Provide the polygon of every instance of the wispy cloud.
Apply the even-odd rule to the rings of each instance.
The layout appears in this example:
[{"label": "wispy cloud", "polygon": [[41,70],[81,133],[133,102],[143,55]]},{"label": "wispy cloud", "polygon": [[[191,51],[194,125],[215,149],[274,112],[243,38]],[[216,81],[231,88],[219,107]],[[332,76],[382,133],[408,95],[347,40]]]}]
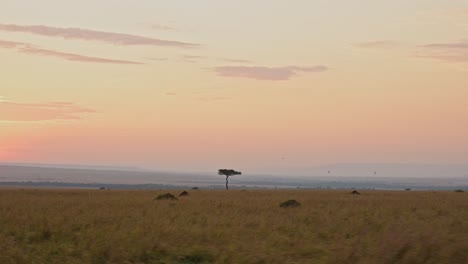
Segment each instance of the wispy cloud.
[{"label": "wispy cloud", "polygon": [[238,59],[222,58],[216,58],[219,60],[227,62],[238,63],[252,63],[252,61],[243,59]]},{"label": "wispy cloud", "polygon": [[146,59],[154,61],[167,61],[168,59],[169,58],[161,57],[147,57]]},{"label": "wispy cloud", "polygon": [[38,103],[25,103],[9,101],[4,99],[0,101],[0,121],[28,122],[35,121],[67,120],[77,120],[81,119],[83,114],[91,113],[95,113],[95,111],[89,108],[82,107],[70,102],[60,102]]},{"label": "wispy cloud", "polygon": [[386,40],[382,41],[377,41],[365,42],[357,43],[354,45],[360,48],[379,49],[384,49],[393,48],[398,46],[398,43],[391,41]]},{"label": "wispy cloud", "polygon": [[300,73],[315,73],[327,71],[329,69],[325,66],[320,65],[316,66],[306,67],[297,66],[275,67],[249,66],[223,66],[212,68],[219,76],[227,77],[242,78],[247,78],[261,80],[288,80]]},{"label": "wispy cloud", "polygon": [[132,61],[125,60],[105,59],[107,58],[94,57],[82,55],[57,51],[46,49],[40,48],[28,43],[15,42],[0,40],[0,48],[11,49],[21,53],[28,54],[47,56],[54,57],[70,61],[88,62],[95,63],[123,64],[132,64],[134,65],[143,64],[143,63]]},{"label": "wispy cloud", "polygon": [[417,53],[416,57],[429,58],[436,59],[449,62],[468,62],[468,41],[458,41],[460,42],[444,43],[434,43],[421,46]]},{"label": "wispy cloud", "polygon": [[60,37],[66,39],[73,39],[91,41],[96,41],[110,43],[116,45],[140,45],[161,46],[182,47],[195,47],[200,45],[191,43],[177,41],[165,40],[129,34],[111,32],[77,28],[64,28],[39,25],[24,25],[4,24],[0,24],[0,31],[17,32],[29,33],[43,36],[54,37]]},{"label": "wispy cloud", "polygon": [[185,62],[194,63],[198,62],[198,60],[203,59],[205,59],[209,57],[194,55],[190,55],[184,54],[180,56],[180,60],[181,60]]},{"label": "wispy cloud", "polygon": [[468,41],[460,41],[462,42],[448,43],[434,43],[426,45],[425,45],[422,47],[428,48],[447,49],[464,49],[468,50]]},{"label": "wispy cloud", "polygon": [[23,46],[27,46],[27,44],[23,43],[15,42],[0,40],[0,48],[11,49]]},{"label": "wispy cloud", "polygon": [[180,55],[180,60],[185,62],[194,63],[204,60],[220,61],[232,63],[251,63],[251,61],[243,59],[233,59],[221,57],[205,56],[199,55],[195,55],[184,54]]}]

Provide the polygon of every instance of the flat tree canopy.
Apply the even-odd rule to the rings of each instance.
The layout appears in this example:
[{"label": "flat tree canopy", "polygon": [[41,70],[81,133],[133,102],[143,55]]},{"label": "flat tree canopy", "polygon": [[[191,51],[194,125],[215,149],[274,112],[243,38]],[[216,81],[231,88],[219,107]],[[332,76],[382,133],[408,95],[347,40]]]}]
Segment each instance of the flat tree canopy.
[{"label": "flat tree canopy", "polygon": [[219,169],[218,171],[218,175],[222,175],[226,176],[226,190],[228,190],[228,178],[231,176],[237,175],[241,175],[242,173],[238,171],[236,171],[232,169]]},{"label": "flat tree canopy", "polygon": [[229,177],[230,176],[239,175],[243,174],[241,172],[233,170],[234,169],[219,169],[218,171],[218,175],[224,175]]}]

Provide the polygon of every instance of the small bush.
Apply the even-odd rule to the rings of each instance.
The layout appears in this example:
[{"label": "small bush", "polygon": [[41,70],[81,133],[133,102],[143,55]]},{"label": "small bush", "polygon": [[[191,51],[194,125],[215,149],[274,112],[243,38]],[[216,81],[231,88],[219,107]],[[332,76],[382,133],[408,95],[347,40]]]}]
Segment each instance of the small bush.
[{"label": "small bush", "polygon": [[285,208],[293,208],[301,206],[301,204],[295,200],[288,200],[280,204],[280,207]]}]

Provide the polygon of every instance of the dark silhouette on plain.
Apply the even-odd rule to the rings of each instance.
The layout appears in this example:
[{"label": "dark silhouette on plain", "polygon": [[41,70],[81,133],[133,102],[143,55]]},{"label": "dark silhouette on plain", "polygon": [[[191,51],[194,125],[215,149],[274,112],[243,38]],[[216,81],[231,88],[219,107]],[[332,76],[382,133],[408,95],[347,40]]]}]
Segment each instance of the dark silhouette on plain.
[{"label": "dark silhouette on plain", "polygon": [[354,190],[350,193],[353,195],[360,195],[360,193],[356,190]]},{"label": "dark silhouette on plain", "polygon": [[243,174],[242,173],[238,171],[236,171],[232,169],[219,169],[218,171],[218,175],[222,175],[226,176],[226,190],[228,190],[228,180],[230,176],[239,175]]},{"label": "dark silhouette on plain", "polygon": [[187,196],[190,194],[186,191],[184,191],[178,195],[180,196],[179,197],[183,196]]},{"label": "dark silhouette on plain", "polygon": [[175,196],[169,193],[165,193],[167,194],[163,194],[156,197],[156,200],[178,200]]},{"label": "dark silhouette on plain", "polygon": [[292,208],[299,207],[301,204],[295,200],[288,200],[286,201],[281,203],[280,206],[280,207],[285,208]]}]

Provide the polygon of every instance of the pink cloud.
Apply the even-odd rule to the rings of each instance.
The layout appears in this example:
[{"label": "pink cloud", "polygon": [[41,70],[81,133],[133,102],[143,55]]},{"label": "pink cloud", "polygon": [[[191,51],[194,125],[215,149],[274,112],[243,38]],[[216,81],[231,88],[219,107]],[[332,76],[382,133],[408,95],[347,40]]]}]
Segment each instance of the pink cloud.
[{"label": "pink cloud", "polygon": [[449,62],[468,62],[468,41],[459,41],[461,42],[445,43],[435,43],[422,46],[421,47],[416,56],[416,57],[429,58],[436,59]]},{"label": "pink cloud", "polygon": [[212,68],[219,76],[227,77],[242,78],[247,78],[261,80],[289,80],[294,76],[301,72],[311,73],[315,73],[327,71],[329,69],[325,66],[319,65],[318,66],[306,67],[295,66],[277,67],[248,66],[223,66]]},{"label": "pink cloud", "polygon": [[252,61],[243,59],[238,59],[222,58],[216,58],[219,60],[227,62],[238,63],[252,63]]},{"label": "pink cloud", "polygon": [[460,41],[462,42],[448,43],[435,43],[422,46],[426,48],[447,49],[467,49],[468,51],[468,41]]},{"label": "pink cloud", "polygon": [[190,43],[176,41],[164,40],[128,34],[110,32],[76,28],[63,28],[38,25],[24,25],[0,24],[0,31],[29,33],[39,35],[51,37],[61,37],[65,39],[73,39],[104,42],[116,45],[142,45],[161,46],[184,47],[195,47],[199,45]]},{"label": "pink cloud", "polygon": [[91,113],[95,113],[95,111],[91,109],[79,106],[74,103],[68,102],[33,103],[22,103],[7,101],[0,101],[0,121],[19,121],[23,122],[30,121],[38,121],[61,120],[79,120],[83,114]]},{"label": "pink cloud", "polygon": [[362,48],[381,49],[393,48],[399,45],[395,42],[391,41],[384,40],[386,41],[378,41],[364,42],[355,44],[355,46]]},{"label": "pink cloud", "polygon": [[209,57],[194,55],[188,55],[184,54],[180,56],[181,60],[185,62],[194,63],[198,62],[199,59],[205,59]]},{"label": "pink cloud", "polygon": [[182,61],[191,63],[195,63],[201,60],[210,60],[227,62],[232,63],[251,63],[251,61],[242,59],[233,59],[221,57],[202,56],[198,55],[193,55],[183,54],[180,56],[180,60]]},{"label": "pink cloud", "polygon": [[20,47],[24,45],[28,45],[27,44],[16,42],[6,41],[0,40],[0,48],[11,49],[18,47]]},{"label": "pink cloud", "polygon": [[59,58],[66,60],[72,61],[87,62],[99,63],[120,64],[135,64],[133,65],[143,64],[143,63],[131,61],[123,60],[105,59],[107,58],[94,57],[76,54],[57,51],[46,49],[39,48],[27,43],[15,42],[6,41],[0,40],[0,48],[13,49],[20,53],[38,55],[54,57]]}]

